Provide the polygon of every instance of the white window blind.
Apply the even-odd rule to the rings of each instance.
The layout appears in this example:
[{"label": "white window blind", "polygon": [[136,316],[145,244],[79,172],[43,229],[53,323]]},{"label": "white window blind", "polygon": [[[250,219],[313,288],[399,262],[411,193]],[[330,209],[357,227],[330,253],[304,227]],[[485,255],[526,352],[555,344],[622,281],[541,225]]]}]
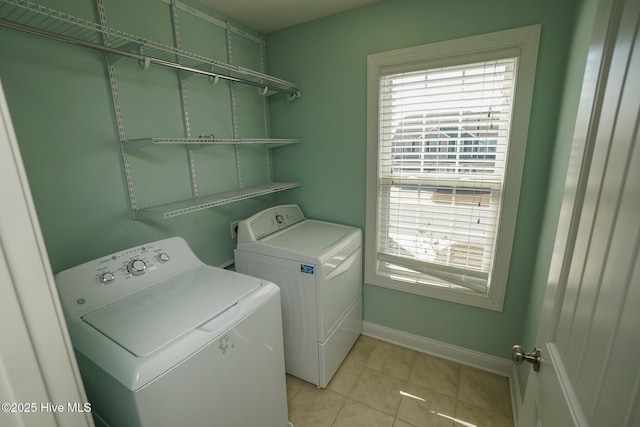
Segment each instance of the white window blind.
[{"label": "white window blind", "polygon": [[377,257],[380,269],[398,280],[428,281],[432,284],[451,287],[464,287],[486,294],[494,260],[509,142],[517,58],[508,58],[449,67],[399,73],[380,76],[379,119]]}]

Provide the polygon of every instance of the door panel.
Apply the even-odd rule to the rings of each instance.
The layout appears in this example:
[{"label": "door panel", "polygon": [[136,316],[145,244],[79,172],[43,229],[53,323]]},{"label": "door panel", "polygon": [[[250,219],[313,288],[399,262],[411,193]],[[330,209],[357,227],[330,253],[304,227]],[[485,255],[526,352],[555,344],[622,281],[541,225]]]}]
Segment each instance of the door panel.
[{"label": "door panel", "polygon": [[73,353],[45,246],[2,86],[0,81],[0,325],[0,401],[31,408],[35,405],[36,412],[22,411],[0,414],[0,423],[3,427],[38,426],[59,426],[80,427],[93,426],[91,413],[55,412],[42,411],[40,405],[49,402],[56,404],[71,404],[88,402]]},{"label": "door panel", "polygon": [[608,4],[608,15],[597,18],[606,21],[606,38],[599,85],[593,86],[596,93],[589,108],[580,108],[579,115],[588,116],[589,129],[586,140],[574,141],[574,146],[582,146],[584,162],[570,164],[565,200],[569,215],[561,216],[557,238],[567,237],[566,246],[556,245],[537,345],[542,349],[543,362],[539,372],[530,374],[521,420],[521,426],[635,426],[638,421],[640,382],[640,372],[637,355],[640,351],[640,309],[640,274],[638,270],[640,239],[640,141],[638,134],[640,111],[640,85],[637,81],[640,71],[640,0],[602,0],[600,4]]},{"label": "door panel", "polygon": [[[608,84],[590,173],[585,196],[585,208],[580,219],[576,247],[567,284],[568,289],[577,288],[575,308],[571,311],[565,303],[560,322],[562,328],[564,322],[571,323],[567,337],[558,336],[556,341],[568,360],[567,370],[575,384],[579,398],[586,408],[592,408],[600,379],[591,373],[605,366],[611,337],[615,332],[619,311],[623,303],[629,267],[634,265],[634,250],[638,228],[637,199],[637,165],[632,165],[629,161],[636,161],[634,151],[633,125],[638,114],[639,85],[635,82],[623,87],[624,93],[620,91],[619,84],[626,68],[630,52],[624,48],[614,52],[609,82],[614,81],[614,85]],[[625,48],[629,45],[625,39],[623,44]],[[634,73],[631,67],[628,72]]]},{"label": "door panel", "polygon": [[[622,309],[619,314],[611,317],[618,322],[615,335],[611,337],[611,342],[607,352],[608,362],[605,369],[600,376],[600,381],[593,411],[594,419],[594,425],[611,425],[608,420],[625,419],[623,425],[636,426],[640,425],[640,420],[638,416],[638,389],[640,385],[640,373],[638,369],[630,370],[625,368],[637,363],[640,350],[640,344],[638,338],[638,308],[640,306],[640,259],[636,246],[635,267],[628,282],[631,286],[627,286]],[[623,414],[624,418],[619,416]]]}]

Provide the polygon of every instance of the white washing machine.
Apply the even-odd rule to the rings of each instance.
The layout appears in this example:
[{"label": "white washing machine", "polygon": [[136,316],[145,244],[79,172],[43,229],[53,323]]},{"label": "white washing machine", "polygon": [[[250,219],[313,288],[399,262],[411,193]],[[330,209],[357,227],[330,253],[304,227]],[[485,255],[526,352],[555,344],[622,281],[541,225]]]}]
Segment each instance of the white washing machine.
[{"label": "white washing machine", "polygon": [[333,223],[306,219],[297,205],[283,205],[264,210],[238,224],[238,241],[235,257],[236,271],[276,283],[281,289],[286,372],[325,389],[362,330],[362,280],[361,229]]},{"label": "white washing machine", "polygon": [[66,270],[56,275],[56,281],[83,381],[97,422],[112,426],[204,426],[236,427],[259,426],[284,427],[288,425],[279,288],[272,283],[203,264],[193,253],[183,239],[176,237],[128,249]]}]

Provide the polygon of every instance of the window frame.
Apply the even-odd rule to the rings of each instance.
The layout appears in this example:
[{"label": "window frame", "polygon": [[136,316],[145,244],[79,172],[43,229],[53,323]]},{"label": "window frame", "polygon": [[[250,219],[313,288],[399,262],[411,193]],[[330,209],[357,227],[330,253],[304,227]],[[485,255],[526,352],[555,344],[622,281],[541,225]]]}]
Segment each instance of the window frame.
[{"label": "window frame", "polygon": [[[506,291],[509,267],[515,229],[533,93],[540,29],[539,25],[525,27],[369,55],[367,59],[367,155],[365,261],[365,282],[372,285],[502,312]],[[378,197],[379,86],[381,76],[390,74],[451,66],[517,56],[518,62],[506,170],[500,221],[498,231],[494,265],[490,275],[490,285],[487,294],[445,287],[440,284],[422,284],[392,279],[378,271],[377,235]]]}]

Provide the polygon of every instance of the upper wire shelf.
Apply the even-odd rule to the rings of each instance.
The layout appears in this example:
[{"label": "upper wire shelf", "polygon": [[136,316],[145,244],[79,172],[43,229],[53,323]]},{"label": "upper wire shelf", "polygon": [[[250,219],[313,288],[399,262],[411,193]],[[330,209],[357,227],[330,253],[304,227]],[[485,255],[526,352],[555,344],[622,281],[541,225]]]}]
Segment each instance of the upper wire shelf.
[{"label": "upper wire shelf", "polygon": [[0,26],[6,27],[52,39],[89,48],[100,50],[116,55],[136,59],[145,66],[151,63],[184,71],[208,76],[214,80],[221,79],[260,88],[263,95],[273,91],[287,94],[290,100],[300,96],[299,85],[249,69],[228,64],[193,53],[137,36],[123,31],[100,25],[96,23],[25,0],[0,0]]}]

